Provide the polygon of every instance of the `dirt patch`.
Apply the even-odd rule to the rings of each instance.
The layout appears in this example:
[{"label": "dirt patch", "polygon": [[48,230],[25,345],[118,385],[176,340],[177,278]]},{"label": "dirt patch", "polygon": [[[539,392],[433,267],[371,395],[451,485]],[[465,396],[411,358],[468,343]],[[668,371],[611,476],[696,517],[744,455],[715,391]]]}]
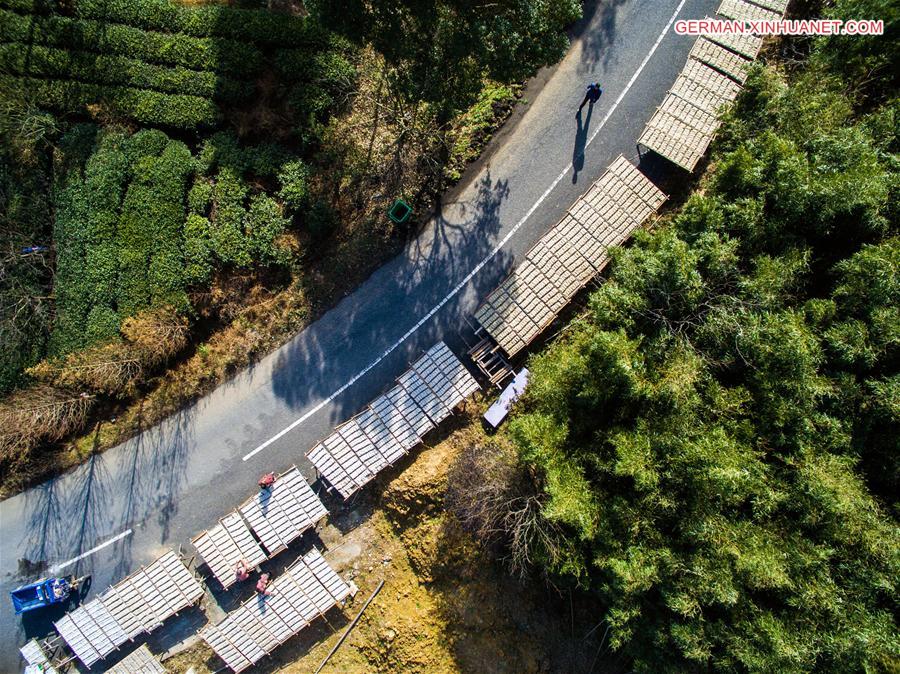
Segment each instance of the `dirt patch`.
[{"label": "dirt patch", "polygon": [[[466,443],[484,439],[478,417],[481,410],[472,408],[447,438],[419,452],[409,464],[394,471],[365,493],[357,507],[340,512],[321,533],[328,560],[345,578],[353,579],[360,591],[342,610],[328,616],[331,626],[321,620],[278,649],[271,659],[261,662],[255,671],[297,674],[314,672],[382,578],[386,583],[345,642],[325,667],[322,673],[405,672],[415,673],[456,672],[535,674],[546,672],[622,672],[608,654],[595,618],[599,612],[590,598],[553,590],[538,581],[525,584],[509,576],[443,508],[448,469]],[[169,672],[183,672],[191,664],[198,674],[210,673],[223,664],[202,644],[164,662]],[[350,521],[358,522],[353,529],[345,530]]]}]

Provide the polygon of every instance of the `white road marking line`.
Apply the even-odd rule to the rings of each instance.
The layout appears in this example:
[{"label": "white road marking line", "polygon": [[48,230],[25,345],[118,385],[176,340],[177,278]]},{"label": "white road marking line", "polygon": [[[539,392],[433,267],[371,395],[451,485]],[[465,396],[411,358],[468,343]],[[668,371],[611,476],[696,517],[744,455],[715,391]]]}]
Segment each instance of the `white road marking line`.
[{"label": "white road marking line", "polygon": [[71,559],[51,567],[50,566],[49,573],[55,573],[62,569],[75,563],[132,534],[132,529],[128,529],[114,537]]},{"label": "white road marking line", "polygon": [[[304,422],[331,402],[382,361],[442,308],[500,251],[550,194],[571,169],[571,165],[567,165],[529,210],[490,252],[434,307],[408,331],[377,358],[338,389],[285,428],[243,456],[243,462],[248,460]],[[591,136],[585,144],[585,149],[595,139],[629,91],[669,31],[677,16],[681,11],[687,0],[681,0],[661,33],[646,56]]]}]

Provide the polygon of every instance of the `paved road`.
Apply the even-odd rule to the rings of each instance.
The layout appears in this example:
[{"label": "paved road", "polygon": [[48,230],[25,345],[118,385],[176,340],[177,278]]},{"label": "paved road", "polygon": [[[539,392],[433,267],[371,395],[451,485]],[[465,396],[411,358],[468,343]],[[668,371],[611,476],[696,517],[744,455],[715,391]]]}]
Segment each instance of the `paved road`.
[{"label": "paved road", "polygon": [[[133,533],[67,567],[65,572],[92,573],[94,589],[101,590],[166,550],[183,544],[252,493],[258,474],[296,464],[309,476],[312,472],[303,452],[383,390],[421,352],[442,337],[459,353],[465,316],[620,152],[638,162],[635,139],[685,62],[691,40],[664,30],[678,9],[678,18],[701,18],[715,12],[714,0],[605,0],[588,4],[569,53],[561,63],[537,76],[531,99],[490,146],[488,155],[447,198],[440,212],[402,253],[375,273],[358,290],[290,342],[186,410],[65,475],[0,503],[0,589],[2,593],[39,575],[42,568],[70,560],[130,529]],[[3,598],[0,602],[0,673],[21,667],[15,648],[48,627],[46,620],[20,621]],[[593,78],[602,82],[604,94],[580,130],[573,115],[586,82]],[[155,638],[164,645],[201,621],[196,615],[178,628],[168,625]],[[509,239],[450,300],[441,303],[507,235]],[[244,462],[243,457],[303,416],[307,419]],[[386,355],[347,388],[341,387],[390,349]]]}]

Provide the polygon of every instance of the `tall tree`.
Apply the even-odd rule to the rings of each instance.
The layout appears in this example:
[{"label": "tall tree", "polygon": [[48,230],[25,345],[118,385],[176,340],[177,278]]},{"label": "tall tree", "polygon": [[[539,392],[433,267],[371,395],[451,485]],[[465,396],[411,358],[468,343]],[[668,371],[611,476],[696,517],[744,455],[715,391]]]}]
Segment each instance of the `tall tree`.
[{"label": "tall tree", "polygon": [[[772,69],[755,72],[735,113],[727,118],[720,150],[704,188],[655,231],[640,233],[630,249],[614,251],[611,277],[590,299],[590,312],[545,352],[530,360],[531,385],[509,427],[534,499],[540,503],[540,526],[553,534],[554,555],[534,536],[532,562],[557,583],[577,584],[595,595],[614,647],[630,655],[638,672],[808,672],[895,671],[900,663],[900,635],[896,614],[897,580],[900,576],[900,530],[897,523],[900,337],[900,253],[896,207],[898,168],[892,103],[857,118],[858,103],[836,86],[843,72],[828,58],[817,58],[786,82]],[[834,57],[835,42],[814,45],[814,52]]]},{"label": "tall tree", "polygon": [[355,40],[371,42],[393,67],[395,80],[411,99],[437,103],[440,115],[447,120],[454,110],[469,104],[480,88],[484,77],[506,82],[521,80],[542,66],[555,62],[564,54],[569,42],[562,30],[581,15],[580,3],[576,0],[500,0],[494,3],[474,0],[316,0],[307,4],[323,23]]}]

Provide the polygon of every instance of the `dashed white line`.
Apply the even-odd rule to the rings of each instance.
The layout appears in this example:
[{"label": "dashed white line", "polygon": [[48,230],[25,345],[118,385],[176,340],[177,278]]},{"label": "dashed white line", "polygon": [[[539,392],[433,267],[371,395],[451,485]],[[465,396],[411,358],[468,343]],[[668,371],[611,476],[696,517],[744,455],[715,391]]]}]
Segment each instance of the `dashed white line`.
[{"label": "dashed white line", "polygon": [[114,537],[67,561],[55,565],[49,568],[50,573],[55,573],[62,569],[75,563],[107,547],[132,534],[132,529],[128,529]]},{"label": "dashed white line", "polygon": [[[435,306],[399,339],[368,365],[330,395],[282,430],[243,456],[243,462],[248,460],[304,422],[331,402],[376,366],[413,334],[451,300],[506,244],[518,231],[568,173],[571,167],[567,165],[528,211],[486,256]],[[665,37],[686,2],[681,0],[666,25],[641,63],[600,123],[585,144],[585,148],[595,139],[629,91]]]}]

